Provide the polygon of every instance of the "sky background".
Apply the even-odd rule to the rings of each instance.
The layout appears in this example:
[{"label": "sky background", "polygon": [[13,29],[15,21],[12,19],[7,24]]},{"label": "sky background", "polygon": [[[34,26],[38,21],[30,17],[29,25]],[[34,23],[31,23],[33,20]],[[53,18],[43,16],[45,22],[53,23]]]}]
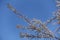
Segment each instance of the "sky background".
[{"label": "sky background", "polygon": [[[17,23],[18,24],[21,24],[25,26],[26,24],[27,23],[23,20],[17,17],[12,11],[7,8],[7,3],[9,3],[21,13],[31,19],[34,18],[36,18],[42,20],[42,22],[44,22],[52,16],[53,16],[52,13],[53,12],[56,10],[56,5],[55,0],[0,0],[0,40],[24,40],[26,39],[21,39],[19,36],[19,34],[20,30],[16,28]],[[52,27],[51,31],[53,29]],[[50,26],[49,28],[51,28]]]}]

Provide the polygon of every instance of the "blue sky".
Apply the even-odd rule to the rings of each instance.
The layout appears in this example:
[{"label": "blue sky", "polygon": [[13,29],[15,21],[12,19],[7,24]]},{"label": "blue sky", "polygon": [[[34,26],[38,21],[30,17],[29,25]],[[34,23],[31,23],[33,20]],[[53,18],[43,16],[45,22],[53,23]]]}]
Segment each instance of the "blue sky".
[{"label": "blue sky", "polygon": [[[27,24],[24,22],[25,21],[21,19],[16,16],[12,11],[7,8],[7,3],[9,3],[14,7],[20,12],[24,15],[28,16],[28,18],[32,18],[30,19],[35,18],[42,20],[43,22],[50,18],[52,15],[52,11],[53,13],[56,9],[56,5],[55,0],[0,0],[0,40],[20,40],[22,38],[19,37],[19,33],[20,29],[19,31],[16,27],[17,24],[21,24],[25,26]],[[22,40],[24,40],[23,38]]]}]

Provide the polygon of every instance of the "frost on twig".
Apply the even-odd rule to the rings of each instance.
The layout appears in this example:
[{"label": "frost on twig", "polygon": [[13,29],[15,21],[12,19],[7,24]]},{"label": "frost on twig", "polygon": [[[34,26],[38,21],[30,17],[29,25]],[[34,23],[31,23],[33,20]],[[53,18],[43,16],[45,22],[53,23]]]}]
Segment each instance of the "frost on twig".
[{"label": "frost on twig", "polygon": [[27,22],[29,23],[27,24],[32,24],[30,23],[30,19],[29,19],[25,16],[20,13],[13,7],[9,4],[7,5],[9,9],[15,13],[18,17],[23,19]]},{"label": "frost on twig", "polygon": [[59,9],[60,7],[60,0],[56,0],[56,4],[58,5],[56,5]]},{"label": "frost on twig", "polygon": [[22,37],[33,38],[49,38],[49,35],[36,35],[38,36],[34,35],[25,33],[20,33],[20,37],[24,38]]},{"label": "frost on twig", "polygon": [[[20,28],[20,29],[28,29],[28,31],[33,31],[34,32],[35,29],[35,32],[37,32],[35,33],[37,35],[29,34],[29,33],[22,33],[22,32],[20,32],[20,36],[22,38],[26,37],[26,38],[52,38],[52,39],[54,38],[60,40],[60,38],[59,38],[55,36],[55,33],[53,33],[53,31],[49,30],[49,28],[47,27],[48,23],[51,23],[53,20],[57,20],[57,22],[54,22],[60,24],[60,9],[57,10],[56,12],[54,12],[55,14],[54,14],[55,16],[46,21],[44,24],[41,20],[34,18],[31,20],[27,18],[27,17],[18,12],[14,7],[11,6],[10,4],[8,4],[8,7],[10,10],[13,11],[19,18],[21,18],[28,23],[28,26],[25,27],[25,26],[22,25],[17,25],[17,28]],[[56,1],[57,2],[57,7],[59,7],[60,6],[60,2],[59,1]],[[57,32],[60,29],[60,27],[55,29],[55,32]],[[37,33],[37,34],[36,33]]]}]

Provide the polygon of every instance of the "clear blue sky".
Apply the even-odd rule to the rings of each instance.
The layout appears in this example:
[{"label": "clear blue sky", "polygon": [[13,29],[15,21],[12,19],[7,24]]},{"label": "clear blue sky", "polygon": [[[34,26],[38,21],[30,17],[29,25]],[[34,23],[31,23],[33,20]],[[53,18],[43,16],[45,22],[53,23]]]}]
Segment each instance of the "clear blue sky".
[{"label": "clear blue sky", "polygon": [[22,39],[19,37],[19,33],[20,29],[19,31],[16,27],[17,24],[21,24],[25,26],[26,22],[25,24],[24,20],[21,19],[16,16],[12,11],[7,8],[7,3],[9,3],[14,7],[20,12],[24,15],[28,16],[28,18],[32,18],[30,19],[35,18],[42,20],[43,22],[50,18],[52,15],[52,11],[53,13],[56,9],[56,8],[55,4],[56,6],[55,0],[0,0],[0,40],[24,40],[26,39]]}]

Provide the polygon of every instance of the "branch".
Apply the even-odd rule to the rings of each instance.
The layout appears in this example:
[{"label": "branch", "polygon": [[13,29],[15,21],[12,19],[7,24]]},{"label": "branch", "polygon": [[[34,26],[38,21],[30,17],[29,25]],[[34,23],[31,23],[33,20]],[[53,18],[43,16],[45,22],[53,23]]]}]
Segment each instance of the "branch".
[{"label": "branch", "polygon": [[20,13],[13,7],[9,4],[7,5],[9,9],[15,13],[18,17],[23,19],[30,24],[31,24],[30,20],[25,16]]}]

